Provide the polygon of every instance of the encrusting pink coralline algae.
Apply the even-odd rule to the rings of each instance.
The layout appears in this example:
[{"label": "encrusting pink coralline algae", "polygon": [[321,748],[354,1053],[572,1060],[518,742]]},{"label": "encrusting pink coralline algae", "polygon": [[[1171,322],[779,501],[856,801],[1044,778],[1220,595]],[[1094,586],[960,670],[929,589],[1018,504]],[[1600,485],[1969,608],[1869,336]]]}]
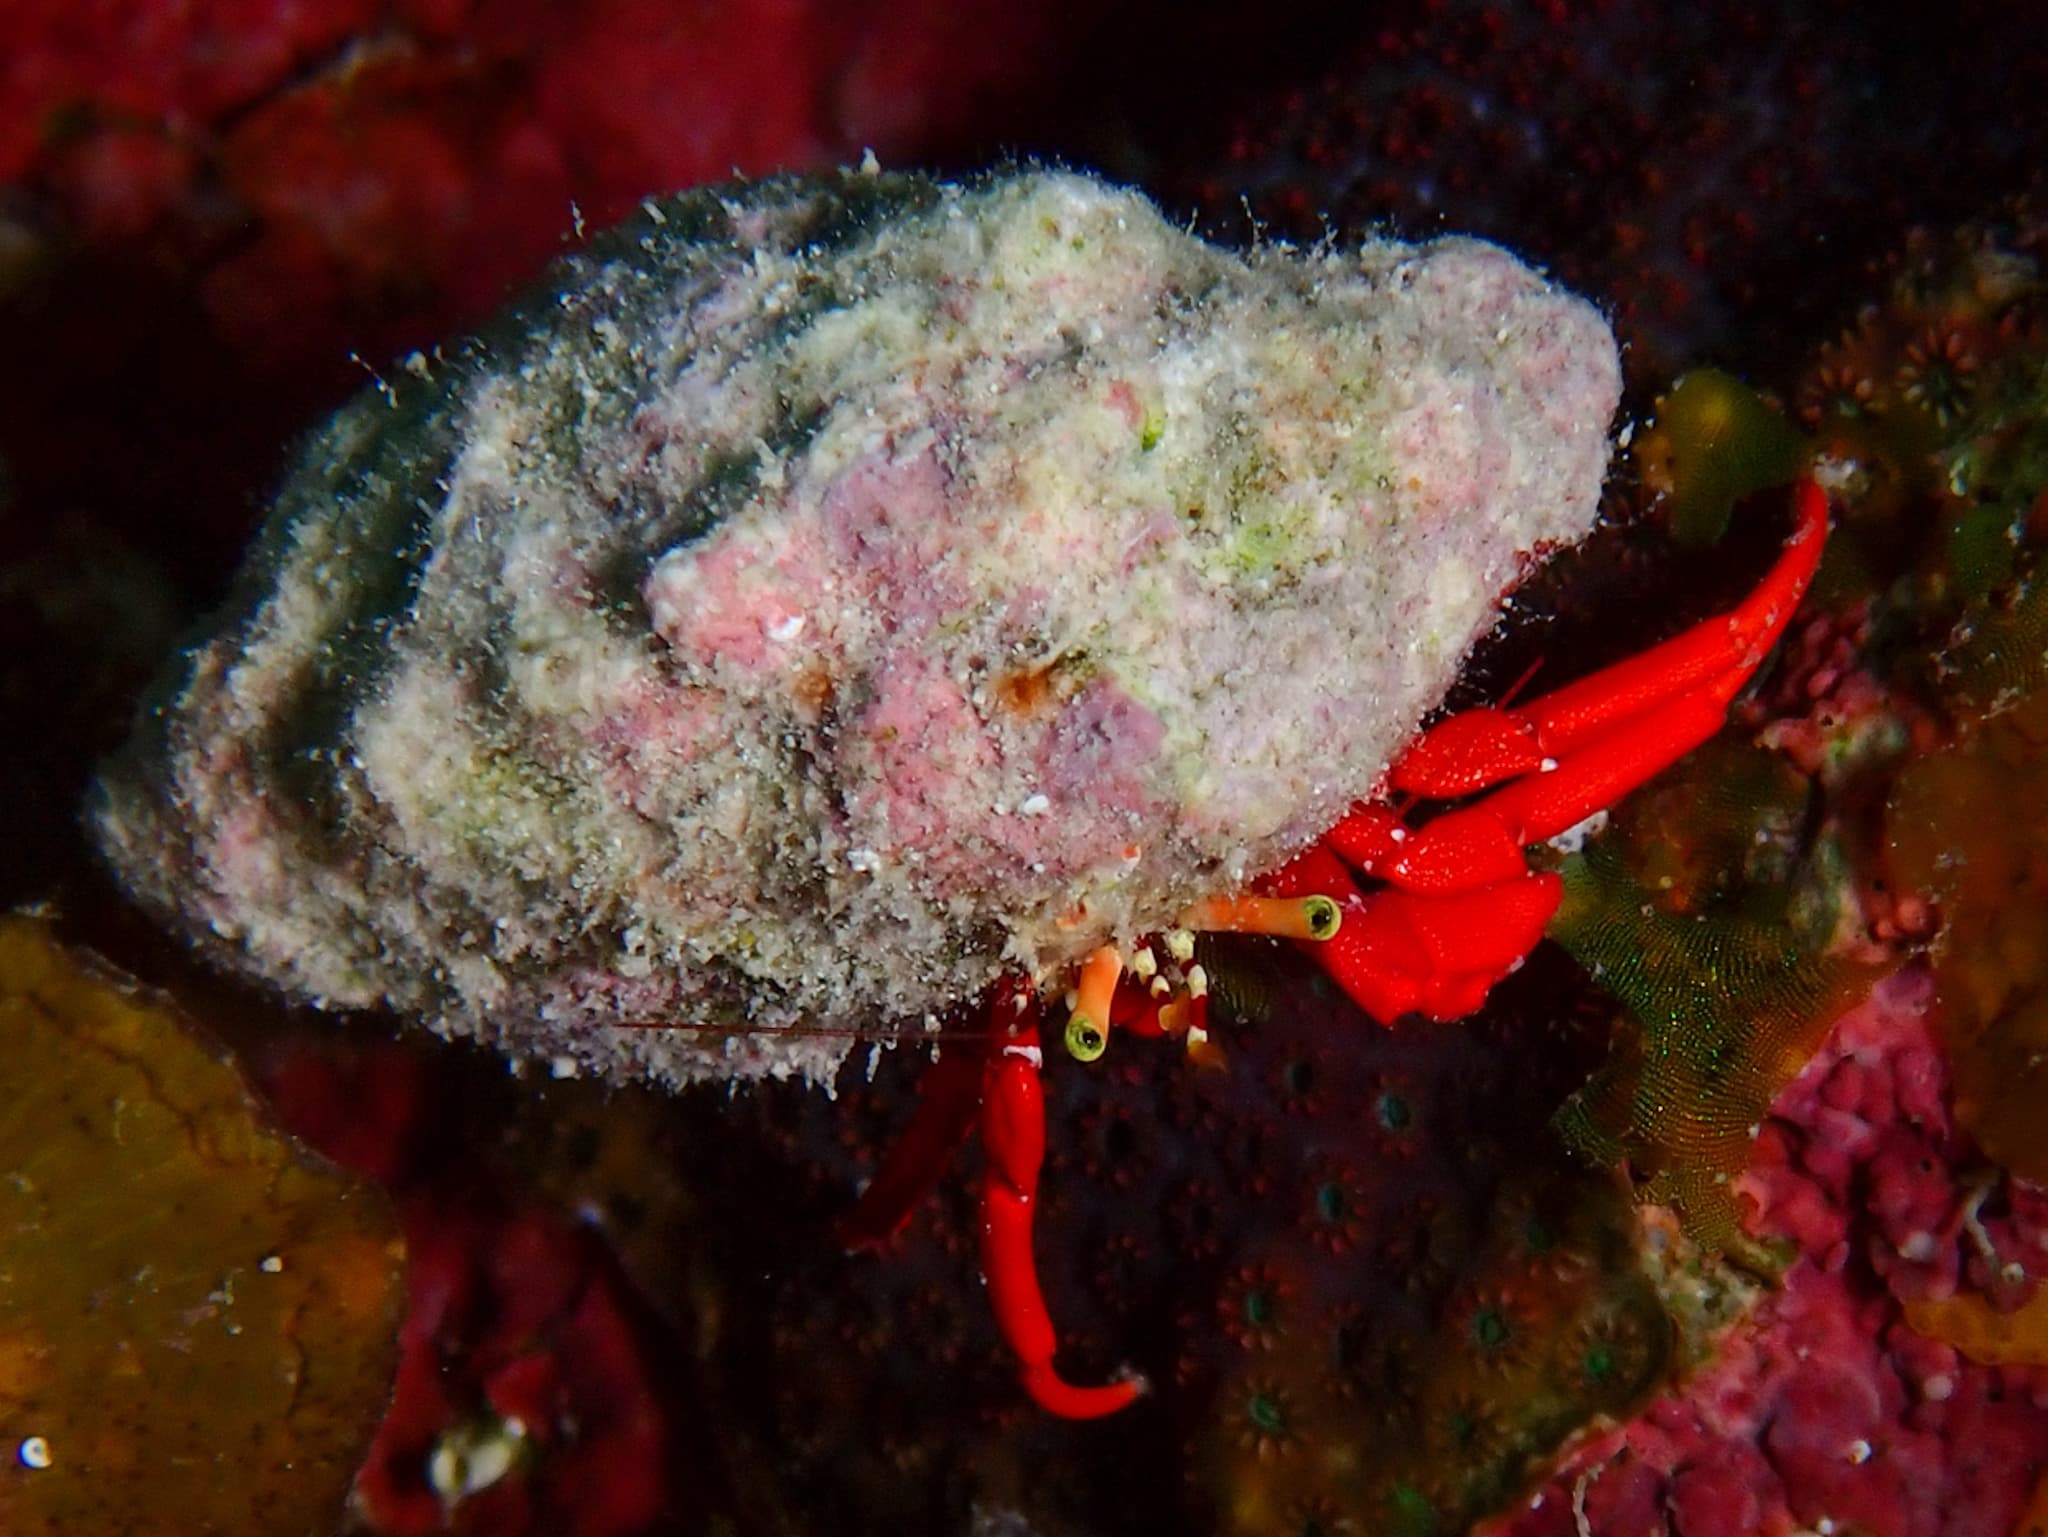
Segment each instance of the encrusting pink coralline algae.
[{"label": "encrusting pink coralline algae", "polygon": [[671,1081],[830,1070],[846,1042],[767,1031],[926,1017],[1020,966],[1047,980],[1097,945],[1165,927],[1184,906],[1279,864],[1373,787],[1393,751],[1440,697],[1525,562],[1591,527],[1620,383],[1614,342],[1598,314],[1493,247],[1472,240],[1226,252],[1171,225],[1140,195],[1074,174],[1017,170],[957,186],[868,168],[821,178],[723,186],[670,199],[561,264],[547,289],[448,357],[420,358],[345,409],[304,448],[218,635],[186,656],[136,740],[103,779],[94,810],[100,843],[130,886],[246,970],[330,1006],[387,1006],[566,1065]]}]

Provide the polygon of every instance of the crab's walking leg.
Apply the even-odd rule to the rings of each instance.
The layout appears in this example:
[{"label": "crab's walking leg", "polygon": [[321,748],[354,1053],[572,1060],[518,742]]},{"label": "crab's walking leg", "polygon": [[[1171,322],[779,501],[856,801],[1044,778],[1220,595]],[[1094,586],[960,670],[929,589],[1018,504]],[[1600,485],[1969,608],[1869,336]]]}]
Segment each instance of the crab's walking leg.
[{"label": "crab's walking leg", "polygon": [[1010,1027],[1037,1007],[1036,992],[1028,978],[1014,972],[1003,975],[976,1006],[983,1028],[979,1034],[948,1034],[939,1056],[920,1079],[918,1103],[911,1121],[839,1226],[839,1238],[850,1251],[876,1247],[898,1232],[934,1187],[980,1115],[988,1068],[995,1045],[1006,1038]]},{"label": "crab's walking leg", "polygon": [[933,1188],[973,1126],[979,1112],[989,1047],[985,1041],[948,1042],[920,1080],[918,1104],[911,1120],[839,1226],[840,1241],[850,1250],[876,1247],[898,1232]]},{"label": "crab's walking leg", "polygon": [[1780,637],[1817,569],[1828,529],[1826,494],[1812,480],[1801,480],[1793,489],[1794,528],[1778,561],[1746,599],[1735,608],[1645,652],[1514,709],[1477,709],[1454,716],[1421,736],[1398,759],[1389,778],[1394,789],[1435,799],[1467,794],[1506,779],[1537,774],[1569,755],[1596,749],[1644,765],[1637,784],[1690,748],[1670,754],[1668,742],[1643,739],[1638,730],[1663,707],[1688,697],[1700,701],[1702,719],[1708,702],[1723,711]]},{"label": "crab's walking leg", "polygon": [[1809,480],[1795,489],[1796,527],[1781,556],[1750,596],[1728,614],[1705,621],[1664,644],[1517,709],[1468,712],[1423,735],[1395,771],[1397,786],[1434,797],[1461,794],[1518,775],[1517,781],[1412,833],[1385,807],[1357,807],[1325,839],[1359,870],[1413,892],[1465,891],[1518,877],[1524,869],[1522,848],[1555,836],[1624,796],[1712,736],[1725,719],[1726,708],[1783,631],[1818,564],[1827,524],[1826,496]]},{"label": "crab's walking leg", "polygon": [[1045,1142],[1043,1093],[1040,1078],[1041,1052],[1036,1024],[1028,1017],[999,1048],[991,1064],[984,1093],[981,1129],[985,1155],[981,1260],[992,1309],[1005,1340],[1018,1359],[1021,1383],[1042,1409],[1073,1420],[1100,1417],[1125,1408],[1146,1389],[1143,1379],[1134,1376],[1096,1387],[1078,1387],[1061,1379],[1053,1363],[1056,1338],[1038,1281],[1033,1248],[1033,1220]]}]

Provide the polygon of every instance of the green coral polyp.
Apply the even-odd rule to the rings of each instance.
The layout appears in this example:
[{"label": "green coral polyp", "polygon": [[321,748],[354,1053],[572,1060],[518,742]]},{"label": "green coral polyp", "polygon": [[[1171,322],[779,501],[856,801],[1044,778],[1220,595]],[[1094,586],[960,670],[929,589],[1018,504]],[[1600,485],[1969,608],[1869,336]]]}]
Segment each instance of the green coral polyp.
[{"label": "green coral polyp", "polygon": [[1511,1341],[1513,1332],[1507,1318],[1496,1309],[1486,1308],[1475,1313],[1471,1327],[1471,1338],[1482,1352],[1493,1353],[1504,1349]]},{"label": "green coral polyp", "polygon": [[1392,1132],[1404,1132],[1411,1126],[1413,1118],[1413,1111],[1406,1099],[1398,1094],[1384,1093],[1377,1097],[1374,1103],[1374,1111],[1380,1125],[1386,1130]]}]

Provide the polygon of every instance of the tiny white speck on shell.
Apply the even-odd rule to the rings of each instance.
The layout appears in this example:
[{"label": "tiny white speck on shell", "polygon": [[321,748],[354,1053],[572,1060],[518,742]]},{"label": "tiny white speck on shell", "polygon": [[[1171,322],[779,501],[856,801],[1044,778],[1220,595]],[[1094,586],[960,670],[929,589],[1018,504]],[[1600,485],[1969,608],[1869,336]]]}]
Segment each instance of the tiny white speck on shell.
[{"label": "tiny white speck on shell", "polygon": [[834,176],[729,185],[664,200],[556,268],[545,288],[475,339],[379,383],[308,442],[215,637],[174,664],[157,708],[103,778],[93,813],[101,847],[131,888],[232,964],[331,1007],[387,1006],[550,1067],[672,1082],[831,1072],[848,1042],[786,1027],[916,1018],[975,996],[1011,965],[1051,982],[1094,946],[1160,929],[1189,904],[1282,862],[1370,788],[1401,741],[1440,697],[1525,560],[1591,527],[1620,380],[1614,341],[1598,314],[1495,247],[1469,240],[1225,251],[1171,225],[1139,194],[1079,175],[1020,169],[959,186],[867,168]]}]

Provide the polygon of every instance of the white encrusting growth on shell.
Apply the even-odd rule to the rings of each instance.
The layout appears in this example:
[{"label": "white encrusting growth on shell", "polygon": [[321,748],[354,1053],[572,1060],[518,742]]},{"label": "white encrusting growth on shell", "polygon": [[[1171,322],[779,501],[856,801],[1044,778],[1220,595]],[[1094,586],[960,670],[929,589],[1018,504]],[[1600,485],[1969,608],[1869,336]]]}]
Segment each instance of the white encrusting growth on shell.
[{"label": "white encrusting growth on shell", "polygon": [[95,805],[100,842],[134,889],[252,972],[333,1006],[388,1005],[551,1064],[672,1081],[830,1069],[847,1042],[781,1027],[858,1028],[944,1009],[1018,965],[1052,983],[1105,942],[1125,943],[1285,859],[1373,786],[1393,750],[1440,697],[1525,561],[1591,526],[1620,375],[1600,317],[1494,247],[1467,240],[1231,253],[1171,226],[1139,195],[1073,174],[1006,172],[966,186],[860,172],[708,190],[665,201],[557,269],[551,288],[479,339],[345,409],[307,446],[220,633],[189,655]]}]

